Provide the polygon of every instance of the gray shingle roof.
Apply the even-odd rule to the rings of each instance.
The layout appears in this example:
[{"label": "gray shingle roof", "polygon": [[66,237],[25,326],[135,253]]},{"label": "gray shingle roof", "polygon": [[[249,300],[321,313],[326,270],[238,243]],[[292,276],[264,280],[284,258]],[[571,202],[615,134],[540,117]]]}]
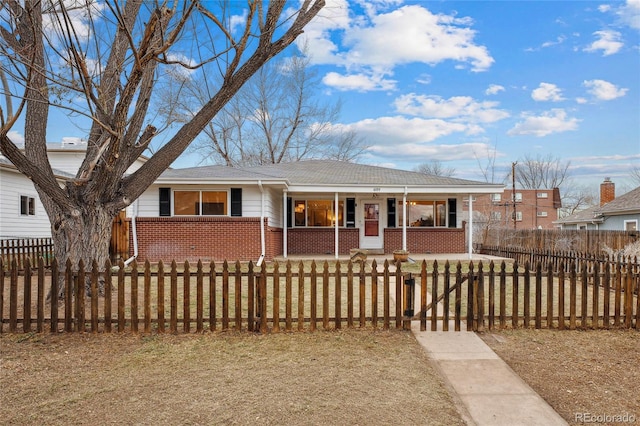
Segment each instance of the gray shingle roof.
[{"label": "gray shingle roof", "polygon": [[589,222],[605,216],[630,212],[640,211],[640,187],[639,187],[631,191],[616,198],[603,206],[594,206],[576,213],[572,215],[554,222],[556,223],[568,223]]},{"label": "gray shingle roof", "polygon": [[640,187],[637,188],[619,197],[618,197],[601,207],[600,213],[604,214],[619,213],[623,212],[636,210],[640,210]]},{"label": "gray shingle roof", "polygon": [[[325,160],[308,160],[296,162],[266,165],[247,168],[235,168],[223,166],[209,166],[167,170],[160,177],[164,179],[200,179],[213,178],[222,180],[235,179],[257,180],[262,179],[279,179],[286,180],[293,185],[356,185],[439,186],[448,187],[452,186],[489,185],[488,183],[462,179],[429,175],[421,173],[339,161]],[[502,186],[496,185],[497,189]]]}]

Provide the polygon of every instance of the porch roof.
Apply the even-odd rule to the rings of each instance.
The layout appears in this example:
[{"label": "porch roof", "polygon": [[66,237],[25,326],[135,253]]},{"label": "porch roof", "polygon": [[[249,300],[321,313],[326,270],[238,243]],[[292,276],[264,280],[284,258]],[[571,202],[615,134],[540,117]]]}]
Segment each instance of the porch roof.
[{"label": "porch roof", "polygon": [[409,171],[339,161],[323,160],[308,160],[304,161],[258,166],[247,168],[235,168],[224,166],[209,166],[167,170],[159,177],[158,182],[194,183],[209,184],[217,182],[224,183],[234,182],[255,183],[259,181],[265,184],[283,184],[289,192],[354,192],[358,193],[371,192],[444,193],[487,193],[502,192],[504,185],[447,177],[438,176]]}]

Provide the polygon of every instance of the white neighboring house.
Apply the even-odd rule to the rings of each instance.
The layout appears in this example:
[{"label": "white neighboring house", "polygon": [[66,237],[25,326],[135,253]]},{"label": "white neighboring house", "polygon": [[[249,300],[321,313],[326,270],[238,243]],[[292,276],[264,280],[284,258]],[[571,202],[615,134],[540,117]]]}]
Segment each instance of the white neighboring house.
[{"label": "white neighboring house", "polygon": [[[51,232],[49,219],[31,180],[19,172],[9,160],[0,154],[0,239],[17,238],[51,238]],[[84,158],[87,146],[87,142],[76,138],[63,138],[63,142],[47,144],[48,157],[56,178],[62,186],[66,180],[74,177]],[[135,171],[146,161],[146,157],[141,157],[130,167],[129,172]]]},{"label": "white neighboring house", "polygon": [[[24,175],[17,170],[15,166],[4,157],[0,155],[0,239],[17,238],[51,238],[51,232],[49,219],[32,182]],[[57,181],[62,185],[65,180],[73,176],[60,170],[54,169]]]}]

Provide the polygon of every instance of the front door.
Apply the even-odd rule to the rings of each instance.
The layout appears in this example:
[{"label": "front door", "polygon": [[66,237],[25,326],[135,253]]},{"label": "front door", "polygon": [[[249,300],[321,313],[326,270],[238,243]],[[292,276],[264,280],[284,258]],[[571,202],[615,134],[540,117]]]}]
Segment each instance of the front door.
[{"label": "front door", "polygon": [[379,201],[375,200],[364,200],[359,204],[362,206],[361,211],[362,216],[361,229],[361,238],[360,247],[368,249],[379,249],[383,247],[381,212],[381,205]]}]

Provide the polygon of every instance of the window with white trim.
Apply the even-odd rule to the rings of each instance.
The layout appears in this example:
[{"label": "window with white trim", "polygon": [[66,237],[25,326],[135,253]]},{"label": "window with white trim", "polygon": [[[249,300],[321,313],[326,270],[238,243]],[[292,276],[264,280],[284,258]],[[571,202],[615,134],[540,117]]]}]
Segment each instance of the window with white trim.
[{"label": "window with white trim", "polygon": [[523,196],[522,198],[522,193],[518,192],[516,192],[515,195],[515,201],[518,202],[522,202]]},{"label": "window with white trim", "polygon": [[492,211],[490,216],[492,220],[501,220],[502,217],[501,212],[497,211]]},{"label": "window with white trim", "polygon": [[503,194],[497,193],[493,193],[495,194],[491,194],[491,201],[494,202],[500,202],[501,200],[501,195]]},{"label": "window with white trim", "polygon": [[636,220],[625,220],[624,223],[624,230],[627,231],[637,231],[638,229],[638,221]]},{"label": "window with white trim", "polygon": [[228,215],[228,196],[226,191],[192,191],[174,191],[174,215],[180,216],[189,215],[195,216],[204,215],[210,216],[217,215]]},{"label": "window with white trim", "polygon": [[544,192],[538,192],[537,194],[537,198],[548,198],[548,193]]},{"label": "window with white trim", "polygon": [[537,214],[538,217],[547,217],[548,215],[549,214],[545,211],[538,211]]},{"label": "window with white trim", "polygon": [[523,219],[523,213],[521,211],[517,211],[516,214],[516,221],[522,221]]},{"label": "window with white trim", "polygon": [[23,216],[31,216],[35,215],[35,199],[34,197],[24,196],[20,196],[20,214]]},{"label": "window with white trim", "polygon": [[401,208],[399,212],[399,225],[405,221],[407,227],[446,227],[447,211],[446,200],[407,200],[406,210],[408,215],[405,219]]},{"label": "window with white trim", "polygon": [[[330,227],[336,225],[335,218],[335,200],[296,200],[294,203],[294,222],[296,227]],[[340,200],[338,203],[338,226],[344,226],[344,201]]]}]

